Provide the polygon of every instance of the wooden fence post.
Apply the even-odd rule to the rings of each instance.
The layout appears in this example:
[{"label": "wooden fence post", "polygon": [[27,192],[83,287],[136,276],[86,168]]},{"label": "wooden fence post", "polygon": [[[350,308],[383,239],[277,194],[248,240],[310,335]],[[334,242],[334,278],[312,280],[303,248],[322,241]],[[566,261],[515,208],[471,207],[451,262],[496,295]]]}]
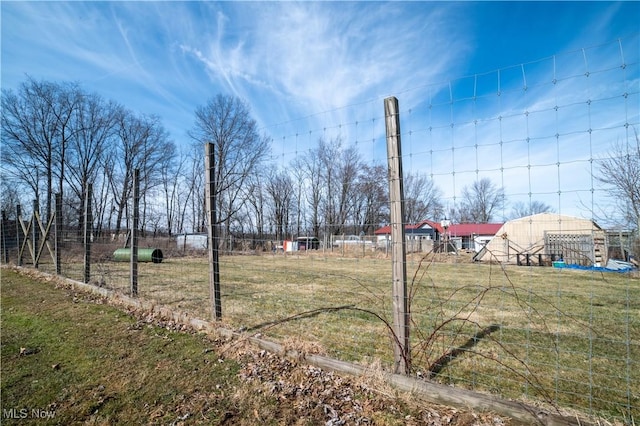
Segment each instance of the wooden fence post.
[{"label": "wooden fence post", "polygon": [[22,245],[23,238],[26,238],[26,236],[23,236],[21,224],[21,205],[17,203],[16,208],[16,238],[18,250],[18,257],[17,262],[18,266],[22,266],[23,262],[22,258],[23,256],[23,243]]},{"label": "wooden fence post", "polygon": [[219,269],[219,246],[217,227],[218,229],[217,218],[215,158],[215,151],[213,143],[206,143],[205,148],[206,191],[206,203],[208,227],[209,267],[210,301],[211,300],[212,315],[214,320],[220,320],[222,316],[221,297]]},{"label": "wooden fence post", "polygon": [[7,227],[8,221],[6,211],[2,209],[1,214],[1,225],[0,234],[2,254],[2,263],[8,264],[8,258],[7,235]]},{"label": "wooden fence post", "polygon": [[57,276],[62,274],[61,254],[62,232],[62,194],[58,192],[55,196],[55,226],[54,230],[55,234],[54,240],[55,262],[56,272]]},{"label": "wooden fence post", "polygon": [[400,122],[397,97],[389,97],[384,100],[389,178],[390,199],[392,260],[393,280],[393,329],[397,341],[394,347],[394,369],[397,374],[409,374],[411,367],[410,340],[410,321],[409,304],[407,291],[406,258],[404,219],[404,203],[403,180],[400,133]]},{"label": "wooden fence post", "polygon": [[84,222],[84,246],[85,250],[84,257],[84,283],[90,283],[91,267],[92,224],[93,220],[92,215],[92,207],[91,203],[92,197],[92,184],[87,184],[84,205],[85,203]]},{"label": "wooden fence post", "polygon": [[32,223],[31,228],[32,226],[32,242],[33,246],[32,255],[33,264],[35,269],[38,269],[38,260],[36,255],[38,246],[39,236],[38,229],[39,231],[39,200],[34,198],[33,202]]},{"label": "wooden fence post", "polygon": [[131,295],[135,298],[138,294],[138,233],[139,211],[139,169],[135,169],[133,179],[133,215],[131,229],[130,264],[130,273]]}]

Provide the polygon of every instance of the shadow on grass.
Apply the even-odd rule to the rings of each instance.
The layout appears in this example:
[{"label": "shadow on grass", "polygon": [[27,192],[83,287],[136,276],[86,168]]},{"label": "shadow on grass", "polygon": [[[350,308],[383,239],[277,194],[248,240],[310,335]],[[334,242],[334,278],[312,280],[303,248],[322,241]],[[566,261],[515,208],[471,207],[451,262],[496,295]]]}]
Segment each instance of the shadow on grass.
[{"label": "shadow on grass", "polygon": [[465,352],[475,346],[484,338],[493,332],[497,331],[502,327],[498,324],[493,324],[476,333],[475,335],[466,341],[463,345],[459,346],[444,354],[433,363],[429,368],[430,377],[435,377],[450,363]]}]

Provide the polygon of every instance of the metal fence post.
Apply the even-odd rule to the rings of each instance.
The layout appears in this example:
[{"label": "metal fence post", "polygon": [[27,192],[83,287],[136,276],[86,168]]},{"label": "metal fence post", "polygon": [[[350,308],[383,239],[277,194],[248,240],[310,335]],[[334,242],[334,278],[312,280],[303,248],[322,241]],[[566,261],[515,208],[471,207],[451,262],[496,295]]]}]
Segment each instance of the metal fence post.
[{"label": "metal fence post", "polygon": [[394,369],[396,373],[409,374],[411,367],[410,342],[409,338],[410,330],[410,319],[406,272],[406,257],[404,219],[404,202],[400,132],[400,123],[397,98],[389,97],[384,100],[389,178],[391,225],[392,260],[393,280],[393,329],[397,341],[394,347]]}]

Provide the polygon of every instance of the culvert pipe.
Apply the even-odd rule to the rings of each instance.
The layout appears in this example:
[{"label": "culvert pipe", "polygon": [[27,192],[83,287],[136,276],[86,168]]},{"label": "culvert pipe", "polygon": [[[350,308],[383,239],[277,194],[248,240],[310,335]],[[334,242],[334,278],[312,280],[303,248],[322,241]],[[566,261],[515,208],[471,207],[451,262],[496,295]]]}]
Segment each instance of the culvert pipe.
[{"label": "culvert pipe", "polygon": [[[163,259],[163,254],[161,250],[157,248],[138,248],[138,262],[146,262],[161,263]],[[131,258],[131,248],[121,248],[114,251],[113,256],[114,260],[120,262],[129,262]]]}]

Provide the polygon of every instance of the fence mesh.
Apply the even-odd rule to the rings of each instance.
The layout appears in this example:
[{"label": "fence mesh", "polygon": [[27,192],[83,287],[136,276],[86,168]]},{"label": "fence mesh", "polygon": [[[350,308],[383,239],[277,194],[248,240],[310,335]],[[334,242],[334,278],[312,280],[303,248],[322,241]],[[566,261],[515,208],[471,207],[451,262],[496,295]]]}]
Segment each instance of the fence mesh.
[{"label": "fence mesh", "polygon": [[[629,260],[636,224],[620,224],[620,206],[606,182],[598,180],[605,160],[625,152],[636,161],[640,120],[640,36],[634,36],[509,67],[433,84],[420,84],[394,96],[399,98],[406,201],[406,260],[411,320],[411,374],[449,384],[631,424],[640,410],[640,281],[637,272],[613,273],[606,267],[609,259]],[[370,199],[350,196],[370,193],[362,186],[341,194],[363,174],[386,187],[387,161],[383,106],[381,98],[264,128],[272,138],[271,168],[289,178],[292,212],[282,222],[269,221],[259,233],[251,212],[221,226],[220,265],[223,323],[232,329],[260,335],[270,339],[304,345],[342,360],[393,367],[391,268],[387,224],[378,216],[365,214]],[[206,234],[195,232],[172,237],[154,231],[153,221],[165,208],[160,199],[149,196],[141,203],[148,219],[140,236],[139,249],[160,249],[163,262],[142,261],[139,265],[138,295],[206,318],[212,318]],[[130,263],[113,261],[116,250],[128,247],[125,232],[118,235],[92,235],[90,283],[126,293],[130,292]],[[61,274],[81,282],[84,277],[83,231],[62,225]],[[469,194],[482,181],[500,197],[490,216],[461,227],[469,216]],[[325,154],[344,179],[331,188],[314,186],[314,155]],[[333,200],[324,204],[324,220],[314,220],[314,187]],[[54,259],[45,247],[38,268],[55,274]],[[24,240],[5,245],[10,262],[16,262]],[[435,206],[416,206],[416,200],[431,194]],[[13,221],[5,221],[4,236],[20,225]],[[33,267],[33,258],[25,248],[22,264]],[[25,224],[33,212],[23,211]]]}]

